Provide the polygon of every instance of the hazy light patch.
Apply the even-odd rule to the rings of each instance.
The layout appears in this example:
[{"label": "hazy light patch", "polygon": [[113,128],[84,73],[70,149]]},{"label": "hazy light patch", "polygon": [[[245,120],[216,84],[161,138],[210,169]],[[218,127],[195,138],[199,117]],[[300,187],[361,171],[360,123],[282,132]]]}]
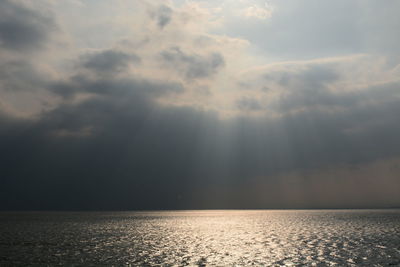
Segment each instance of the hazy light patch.
[{"label": "hazy light patch", "polygon": [[256,6],[250,6],[244,10],[243,15],[246,17],[252,18],[261,19],[261,20],[269,18],[272,14],[272,10],[269,8],[264,8]]},{"label": "hazy light patch", "polygon": [[[395,205],[398,198],[398,194],[397,189],[400,185],[399,177],[400,165],[400,158],[390,158],[362,164],[329,166],[329,167],[308,171],[298,171],[287,174],[283,174],[276,178],[279,183],[278,187],[282,195],[289,202],[303,203],[307,205],[312,205],[312,203],[323,206],[333,205],[340,206],[350,205],[357,206],[365,202],[366,199],[371,199],[371,205],[377,201],[387,206]],[[262,196],[262,188],[261,181],[257,186],[261,191],[259,194]]]}]

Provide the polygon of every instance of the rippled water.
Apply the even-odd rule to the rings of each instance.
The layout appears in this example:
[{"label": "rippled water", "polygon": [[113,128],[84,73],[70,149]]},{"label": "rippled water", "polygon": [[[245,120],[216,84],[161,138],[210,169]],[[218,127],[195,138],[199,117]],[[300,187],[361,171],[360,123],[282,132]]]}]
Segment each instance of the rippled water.
[{"label": "rippled water", "polygon": [[0,266],[29,264],[48,265],[143,265],[148,266],[159,265],[163,266],[178,265],[206,266],[210,265],[225,266],[282,266],[296,266],[304,264],[308,266],[400,266],[400,210],[353,210],[349,211],[180,211],[158,212],[72,213],[0,213]]}]

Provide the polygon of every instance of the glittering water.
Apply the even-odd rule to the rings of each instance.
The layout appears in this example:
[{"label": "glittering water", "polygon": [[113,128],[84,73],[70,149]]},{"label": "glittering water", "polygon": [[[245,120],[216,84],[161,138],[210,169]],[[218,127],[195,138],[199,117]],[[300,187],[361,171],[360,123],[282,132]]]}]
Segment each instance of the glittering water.
[{"label": "glittering water", "polygon": [[0,266],[33,264],[38,265],[131,265],[160,266],[181,265],[204,266],[212,265],[223,266],[296,266],[304,264],[310,266],[400,266],[400,210],[352,210],[350,211],[181,211],[159,212],[73,213],[0,213]]}]

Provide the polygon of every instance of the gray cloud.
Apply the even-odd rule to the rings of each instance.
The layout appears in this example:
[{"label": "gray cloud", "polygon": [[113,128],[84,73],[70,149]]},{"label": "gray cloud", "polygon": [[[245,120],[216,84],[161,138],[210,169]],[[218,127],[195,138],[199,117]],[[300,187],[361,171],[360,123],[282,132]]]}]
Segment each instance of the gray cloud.
[{"label": "gray cloud", "polygon": [[262,106],[257,99],[252,98],[248,97],[243,97],[237,100],[236,99],[235,105],[239,110],[248,111],[253,111],[262,110],[263,108]]},{"label": "gray cloud", "polygon": [[283,91],[278,98],[270,103],[269,108],[284,114],[288,112],[300,110],[321,110],[332,111],[355,110],[358,108],[372,107],[399,100],[399,96],[397,92],[400,87],[399,81],[392,81],[368,86],[354,90],[342,90],[337,82],[341,80],[336,66],[322,65],[317,64],[308,66],[304,69],[292,71],[280,71],[269,73],[264,76],[266,80],[275,82],[283,87]]},{"label": "gray cloud", "polygon": [[37,70],[33,64],[26,59],[5,60],[5,58],[1,64],[0,62],[0,91],[16,92],[23,91],[30,91],[37,90],[43,87],[46,83],[46,78]]},{"label": "gray cloud", "polygon": [[[183,91],[182,85],[176,84],[161,84],[154,82],[131,78],[120,79],[106,78],[100,78],[96,79],[87,77],[82,74],[78,74],[71,77],[69,80],[57,82],[51,85],[49,89],[52,92],[65,98],[70,98],[82,93],[86,93],[104,97],[109,97],[125,95],[126,94],[131,95],[135,95],[136,99],[140,101],[143,100],[148,99],[148,96],[157,97],[170,93],[178,93]],[[125,98],[121,98],[122,101]]]},{"label": "gray cloud", "polygon": [[[335,199],[331,200],[316,192],[310,195],[311,200],[302,202],[294,196],[306,194],[309,190],[295,184],[306,184],[298,174],[321,170],[320,176],[308,182],[322,186],[326,183],[324,170],[340,165],[363,166],[377,160],[400,156],[398,137],[400,133],[398,117],[400,105],[395,85],[389,86],[384,94],[385,98],[391,96],[392,101],[365,105],[350,105],[344,112],[334,113],[311,109],[285,116],[279,119],[253,118],[220,119],[216,113],[202,111],[187,107],[172,107],[159,105],[155,100],[161,96],[182,92],[180,86],[130,79],[125,81],[101,78],[72,78],[67,83],[74,90],[74,95],[90,92],[95,97],[76,103],[66,102],[52,110],[43,113],[36,119],[18,119],[2,114],[1,119],[0,136],[2,151],[1,159],[4,164],[1,196],[7,208],[124,209],[254,207],[276,207],[313,207],[311,203],[322,203],[326,206],[345,205]],[[375,200],[374,205],[382,206],[400,203],[400,199],[391,193],[390,197]],[[370,201],[367,196],[381,193],[365,191],[365,195],[359,195],[353,206],[366,207]],[[293,198],[277,200],[272,197],[283,190],[290,191]],[[364,185],[347,183],[346,192],[363,190]],[[287,173],[295,173],[292,184],[282,185]],[[263,192],[253,191],[262,185]],[[391,187],[381,187],[384,192]],[[335,192],[342,190],[339,185]]]},{"label": "gray cloud", "polygon": [[[398,188],[400,147],[398,143],[400,106],[399,83],[394,80],[373,84],[367,83],[359,90],[336,90],[343,77],[337,66],[326,64],[313,64],[265,73],[261,79],[269,89],[263,92],[267,105],[254,96],[237,96],[234,107],[245,112],[240,116],[224,117],[216,111],[208,111],[188,105],[171,105],[167,100],[184,95],[188,89],[173,80],[163,81],[158,77],[143,77],[129,72],[129,67],[147,63],[141,51],[135,51],[141,58],[135,54],[107,48],[92,54],[77,55],[75,70],[58,73],[51,79],[40,74],[33,58],[15,55],[15,51],[32,51],[39,48],[45,48],[54,26],[53,20],[15,2],[3,1],[0,5],[0,26],[1,54],[11,57],[0,64],[0,105],[4,105],[3,92],[33,91],[36,87],[58,99],[57,104],[30,117],[19,117],[0,108],[0,159],[2,163],[0,182],[0,209],[165,209],[188,208],[244,208],[377,207],[400,206],[400,196],[393,188]],[[223,68],[226,59],[219,53],[208,53],[201,50],[192,53],[176,48],[155,52],[162,65],[190,80],[210,78]],[[268,48],[280,53],[289,47],[278,47],[282,40],[298,44],[290,53],[312,51],[316,47],[320,47],[318,54],[333,49],[352,51],[358,47],[350,26],[337,41],[327,35],[320,28],[321,39],[293,41],[300,37],[296,34],[286,37],[277,31],[277,42]],[[316,11],[300,9],[298,16],[314,12],[299,25],[301,34],[315,23]],[[172,12],[166,8],[156,20],[159,27],[163,28],[171,21]],[[290,18],[277,16],[271,25],[275,27]],[[344,2],[340,1],[326,6],[345,7]],[[246,116],[246,111],[257,111],[258,116]],[[275,92],[281,97],[266,99]],[[347,14],[340,14],[347,22],[350,18]],[[251,87],[252,83],[242,83],[243,87]],[[348,43],[338,44],[349,36]]]},{"label": "gray cloud", "polygon": [[49,33],[55,30],[56,26],[53,18],[26,7],[17,1],[4,0],[0,2],[0,47],[8,50],[25,51],[29,51],[33,49],[42,48],[49,38]]},{"label": "gray cloud", "polygon": [[128,54],[120,51],[108,50],[100,52],[97,53],[89,54],[83,57],[83,67],[96,71],[106,73],[114,73],[119,72],[127,68],[131,62],[136,64],[140,63],[140,58],[133,54]]},{"label": "gray cloud", "polygon": [[160,5],[162,6],[159,6],[156,12],[156,15],[157,23],[160,28],[164,28],[171,20],[173,13],[172,9],[169,7],[165,5]]},{"label": "gray cloud", "polygon": [[329,64],[310,64],[303,67],[303,69],[296,69],[296,68],[292,70],[275,72],[270,74],[270,73],[265,74],[265,79],[270,80],[274,80],[282,86],[300,87],[300,90],[318,90],[323,88],[325,84],[330,83],[336,81],[340,78],[338,73],[334,66],[329,66]]},{"label": "gray cloud", "polygon": [[[42,109],[47,104],[47,100],[42,97],[47,94],[45,89],[52,78],[51,68],[47,68],[43,54],[46,50],[53,39],[52,37],[58,32],[58,27],[52,15],[42,10],[37,9],[22,1],[6,1],[0,1],[0,103],[1,101],[0,110],[21,114],[28,113]],[[39,60],[39,53],[41,56]]]},{"label": "gray cloud", "polygon": [[223,67],[225,63],[224,59],[222,55],[218,53],[212,53],[205,56],[194,54],[188,54],[184,52],[178,47],[161,52],[161,56],[165,63],[172,68],[178,68],[178,70],[182,71],[187,79],[194,79],[205,78],[209,77],[213,75],[217,72],[219,68]]}]

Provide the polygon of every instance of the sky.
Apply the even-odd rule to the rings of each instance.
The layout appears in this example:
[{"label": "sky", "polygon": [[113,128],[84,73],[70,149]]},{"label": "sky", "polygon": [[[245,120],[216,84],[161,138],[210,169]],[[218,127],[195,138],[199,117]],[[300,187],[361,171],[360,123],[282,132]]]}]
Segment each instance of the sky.
[{"label": "sky", "polygon": [[394,0],[271,0],[267,1],[255,0],[100,0],[0,0],[0,210],[103,210],[325,208],[367,208],[400,207],[400,36],[400,1]]}]

